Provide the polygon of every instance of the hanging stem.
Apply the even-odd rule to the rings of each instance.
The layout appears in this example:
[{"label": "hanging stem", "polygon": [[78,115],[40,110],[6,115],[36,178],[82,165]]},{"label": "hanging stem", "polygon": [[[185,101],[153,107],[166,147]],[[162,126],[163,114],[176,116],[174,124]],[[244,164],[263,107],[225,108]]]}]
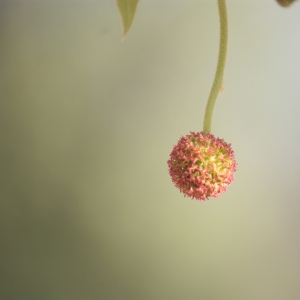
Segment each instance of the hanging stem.
[{"label": "hanging stem", "polygon": [[210,133],[211,129],[211,124],[214,107],[218,96],[222,88],[223,81],[223,77],[225,65],[227,51],[228,29],[227,15],[226,2],[225,0],[218,0],[218,4],[220,23],[220,36],[219,53],[217,66],[214,80],[208,100],[207,104],[204,118],[203,131],[206,133]]}]

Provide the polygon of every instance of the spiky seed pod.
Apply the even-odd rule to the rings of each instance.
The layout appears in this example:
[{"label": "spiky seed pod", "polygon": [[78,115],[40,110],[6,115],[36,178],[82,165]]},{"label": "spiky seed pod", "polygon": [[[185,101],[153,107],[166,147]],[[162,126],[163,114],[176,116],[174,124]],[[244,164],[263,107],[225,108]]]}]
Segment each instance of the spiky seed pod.
[{"label": "spiky seed pod", "polygon": [[218,197],[219,194],[226,191],[227,186],[232,182],[234,178],[233,174],[236,170],[237,166],[231,145],[226,143],[223,139],[216,138],[211,134],[201,132],[195,133],[190,131],[190,134],[182,137],[174,147],[171,153],[168,161],[169,173],[175,186],[186,196],[200,200],[205,200],[209,197]]}]

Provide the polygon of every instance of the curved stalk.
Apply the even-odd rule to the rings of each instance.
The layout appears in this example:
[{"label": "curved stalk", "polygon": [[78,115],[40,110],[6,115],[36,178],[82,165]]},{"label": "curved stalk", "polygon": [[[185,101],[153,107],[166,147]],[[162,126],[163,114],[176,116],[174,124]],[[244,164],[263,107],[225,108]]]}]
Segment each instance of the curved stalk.
[{"label": "curved stalk", "polygon": [[219,53],[217,66],[214,80],[208,100],[207,104],[204,118],[203,131],[206,133],[210,133],[211,129],[211,124],[214,107],[218,96],[222,88],[224,71],[226,59],[227,50],[228,32],[228,26],[227,15],[226,0],[218,0],[218,4],[220,23],[220,34]]}]

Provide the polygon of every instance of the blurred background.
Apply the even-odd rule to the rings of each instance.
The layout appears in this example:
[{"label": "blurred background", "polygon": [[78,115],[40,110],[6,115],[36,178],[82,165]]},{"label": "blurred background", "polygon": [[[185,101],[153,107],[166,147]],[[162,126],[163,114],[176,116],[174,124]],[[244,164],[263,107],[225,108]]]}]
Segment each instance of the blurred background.
[{"label": "blurred background", "polygon": [[277,300],[300,300],[300,187],[299,183],[300,173],[300,100],[300,2],[284,9],[274,0],[228,0],[229,45],[223,92],[217,102],[213,119],[212,133],[232,144],[238,164],[235,180],[225,193],[208,201],[197,201],[186,198],[174,187],[168,174],[167,161],[173,146],[181,136],[193,131],[201,131],[205,106],[213,79],[217,60],[219,36],[217,1],[141,0],[132,29],[125,41],[121,42],[121,21],[114,0],[0,0],[0,300],[130,300],[134,299]]}]

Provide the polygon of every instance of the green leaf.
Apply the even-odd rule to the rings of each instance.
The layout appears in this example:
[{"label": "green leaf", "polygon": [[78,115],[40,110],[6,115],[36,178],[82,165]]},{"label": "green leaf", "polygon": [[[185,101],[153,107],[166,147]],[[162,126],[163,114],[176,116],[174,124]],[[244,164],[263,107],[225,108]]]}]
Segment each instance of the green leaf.
[{"label": "green leaf", "polygon": [[294,1],[297,1],[295,0],[277,0],[277,1],[281,6],[286,7],[290,6]]},{"label": "green leaf", "polygon": [[136,11],[139,0],[116,0],[117,5],[121,16],[123,27],[123,35],[122,39],[124,40],[132,25],[133,21]]}]

